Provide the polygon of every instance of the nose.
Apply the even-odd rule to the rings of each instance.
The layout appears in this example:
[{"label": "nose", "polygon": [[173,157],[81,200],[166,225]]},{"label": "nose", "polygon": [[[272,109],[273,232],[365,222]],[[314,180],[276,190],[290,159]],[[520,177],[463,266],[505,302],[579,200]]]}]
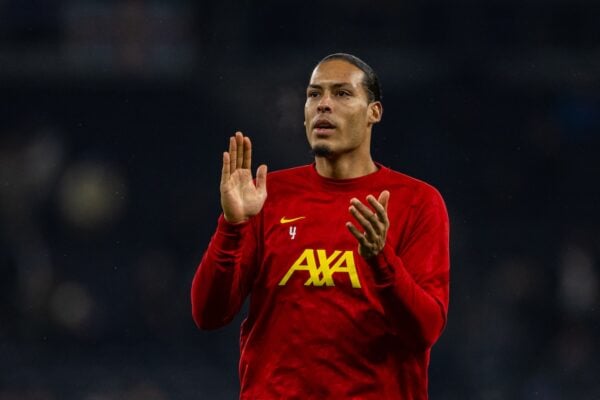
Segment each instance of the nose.
[{"label": "nose", "polygon": [[324,94],[321,98],[317,106],[317,111],[322,113],[327,112],[331,112],[331,99],[329,95],[328,94]]}]

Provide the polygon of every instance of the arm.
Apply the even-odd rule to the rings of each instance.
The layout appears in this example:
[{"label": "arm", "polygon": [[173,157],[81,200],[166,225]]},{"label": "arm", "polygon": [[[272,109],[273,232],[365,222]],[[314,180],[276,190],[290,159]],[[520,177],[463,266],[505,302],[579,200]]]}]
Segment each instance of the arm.
[{"label": "arm", "polygon": [[416,214],[410,234],[401,248],[395,249],[385,242],[389,222],[387,218],[387,202],[389,195],[381,195],[378,202],[372,197],[367,199],[375,211],[374,213],[354,198],[350,211],[364,228],[366,233],[362,235],[354,226],[348,227],[359,242],[359,251],[374,270],[377,285],[383,299],[385,308],[397,328],[396,333],[403,342],[419,348],[430,348],[439,337],[446,323],[449,294],[449,226],[447,212],[441,196],[436,192],[431,192],[415,210]]},{"label": "arm", "polygon": [[191,291],[192,311],[193,318],[197,326],[202,329],[213,329],[221,327],[230,322],[239,311],[250,289],[255,267],[256,242],[252,224],[248,222],[237,224],[232,224],[226,221],[223,215],[219,217],[217,228],[201,261],[193,278]]},{"label": "arm", "polygon": [[250,170],[251,164],[251,140],[238,132],[230,138],[229,151],[224,153],[220,189],[223,214],[219,219],[218,225],[193,279],[191,291],[192,315],[198,327],[204,329],[213,329],[227,324],[237,313],[250,290],[256,264],[257,243],[252,218],[260,212],[266,199],[266,165],[258,167],[256,183],[253,182]]}]

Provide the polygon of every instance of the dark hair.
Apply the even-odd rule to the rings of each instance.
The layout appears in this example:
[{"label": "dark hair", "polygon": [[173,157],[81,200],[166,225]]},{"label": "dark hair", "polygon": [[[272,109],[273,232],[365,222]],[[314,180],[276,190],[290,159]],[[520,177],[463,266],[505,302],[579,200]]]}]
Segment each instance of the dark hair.
[{"label": "dark hair", "polygon": [[369,103],[370,102],[377,101],[381,101],[382,95],[379,80],[375,72],[369,65],[359,58],[353,55],[346,53],[335,53],[327,56],[322,59],[319,64],[332,60],[343,60],[359,68],[364,74],[363,85],[367,93]]}]

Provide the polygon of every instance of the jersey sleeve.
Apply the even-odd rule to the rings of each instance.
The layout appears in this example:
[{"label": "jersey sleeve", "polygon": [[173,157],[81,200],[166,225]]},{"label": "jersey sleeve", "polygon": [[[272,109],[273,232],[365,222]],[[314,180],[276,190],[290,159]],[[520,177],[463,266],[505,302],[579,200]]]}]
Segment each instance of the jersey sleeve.
[{"label": "jersey sleeve", "polygon": [[216,231],[213,235],[193,278],[191,292],[192,316],[197,326],[201,329],[215,329],[223,326],[230,322],[239,311],[251,288],[257,263],[256,217],[247,222],[240,224],[230,224],[220,215]]},{"label": "jersey sleeve", "polygon": [[449,299],[449,224],[447,210],[441,195],[435,189],[428,187],[427,195],[423,197],[421,202],[415,206],[415,217],[406,240],[395,249],[387,243],[382,252],[369,262],[375,270],[377,286],[384,303],[385,310],[393,324],[394,333],[405,343],[414,343],[421,348],[430,348],[440,336],[446,323]]}]

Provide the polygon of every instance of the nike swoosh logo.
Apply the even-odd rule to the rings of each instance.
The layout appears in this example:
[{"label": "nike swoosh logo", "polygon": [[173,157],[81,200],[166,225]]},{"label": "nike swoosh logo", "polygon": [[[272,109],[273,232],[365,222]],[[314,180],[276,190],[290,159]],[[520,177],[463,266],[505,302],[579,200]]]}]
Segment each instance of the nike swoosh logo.
[{"label": "nike swoosh logo", "polygon": [[285,224],[297,221],[306,218],[305,216],[295,217],[297,218],[291,218],[289,219],[284,216],[284,217],[281,218],[280,221],[281,224]]}]

